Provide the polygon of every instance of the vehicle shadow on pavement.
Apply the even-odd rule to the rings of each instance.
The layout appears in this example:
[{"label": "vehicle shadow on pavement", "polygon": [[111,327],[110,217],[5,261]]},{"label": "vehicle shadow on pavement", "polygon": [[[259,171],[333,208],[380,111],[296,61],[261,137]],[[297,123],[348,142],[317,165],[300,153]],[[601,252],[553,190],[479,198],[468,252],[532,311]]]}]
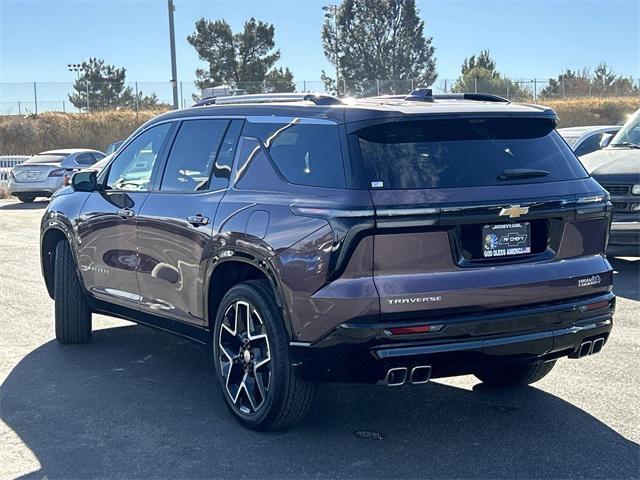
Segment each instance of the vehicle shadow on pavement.
[{"label": "vehicle shadow on pavement", "polygon": [[36,201],[29,203],[25,203],[17,201],[14,203],[6,203],[0,204],[0,210],[31,210],[42,209],[46,208],[49,202],[47,201]]},{"label": "vehicle shadow on pavement", "polygon": [[[477,478],[624,478],[638,476],[638,446],[581,409],[536,388],[496,392],[477,385],[473,391],[434,383],[418,387],[323,385],[306,421],[286,432],[258,433],[243,429],[229,415],[210,369],[210,356],[206,350],[181,339],[137,325],[97,330],[90,345],[64,347],[51,340],[29,354],[14,368],[0,389],[0,416],[41,463],[40,470],[26,474],[24,478],[155,478],[202,478],[206,477],[263,478],[339,477],[344,478],[472,477]],[[357,431],[375,432],[362,438],[353,433]]]},{"label": "vehicle shadow on pavement", "polygon": [[614,287],[613,292],[618,296],[633,300],[640,300],[640,258],[631,258],[609,257],[608,259],[614,270]]}]

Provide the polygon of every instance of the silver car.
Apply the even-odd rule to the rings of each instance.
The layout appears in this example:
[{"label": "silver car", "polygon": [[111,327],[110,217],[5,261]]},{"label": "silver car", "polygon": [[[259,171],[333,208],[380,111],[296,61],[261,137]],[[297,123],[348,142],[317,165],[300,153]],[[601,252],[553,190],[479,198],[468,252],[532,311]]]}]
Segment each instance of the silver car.
[{"label": "silver car", "polygon": [[66,174],[92,166],[98,161],[105,157],[105,154],[99,151],[87,149],[62,149],[43,152],[31,157],[23,163],[13,168],[9,176],[8,191],[23,202],[31,202],[37,197],[49,197],[58,189],[64,186],[64,179]]},{"label": "silver car", "polygon": [[606,125],[604,126],[587,126],[560,128],[558,132],[570,146],[576,155],[579,157],[598,150],[602,148],[600,143],[604,135],[614,135],[623,127],[620,125]]}]

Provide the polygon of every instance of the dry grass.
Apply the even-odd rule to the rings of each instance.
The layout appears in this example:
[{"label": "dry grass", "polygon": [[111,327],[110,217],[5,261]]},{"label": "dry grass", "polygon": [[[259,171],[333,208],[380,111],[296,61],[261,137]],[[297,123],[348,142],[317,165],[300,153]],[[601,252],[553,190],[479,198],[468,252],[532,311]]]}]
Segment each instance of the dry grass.
[{"label": "dry grass", "polygon": [[613,125],[622,123],[627,120],[628,116],[636,110],[640,108],[640,97],[612,97],[610,98],[580,98],[565,100],[555,100],[543,101],[542,103],[551,107],[557,112],[560,120],[559,127],[565,127],[589,125]]},{"label": "dry grass", "polygon": [[146,111],[137,113],[130,111],[110,111],[87,114],[69,113],[44,113],[37,116],[22,117],[10,116],[0,117],[0,154],[20,154],[24,155],[33,154],[47,150],[61,148],[91,148],[99,150],[103,150],[112,142],[126,138],[140,125],[161,112],[155,111]]},{"label": "dry grass", "polygon": [[[126,138],[140,125],[160,112],[156,111],[146,111],[137,113],[130,111],[110,111],[87,114],[67,113],[45,113],[37,116],[23,117],[10,116],[0,117],[0,154],[33,154],[54,148],[94,148],[102,151],[111,142]],[[617,124],[625,121],[628,115],[640,107],[640,97],[615,97],[611,98],[579,98],[567,100],[551,100],[543,102],[558,111],[561,127],[602,124]]]}]

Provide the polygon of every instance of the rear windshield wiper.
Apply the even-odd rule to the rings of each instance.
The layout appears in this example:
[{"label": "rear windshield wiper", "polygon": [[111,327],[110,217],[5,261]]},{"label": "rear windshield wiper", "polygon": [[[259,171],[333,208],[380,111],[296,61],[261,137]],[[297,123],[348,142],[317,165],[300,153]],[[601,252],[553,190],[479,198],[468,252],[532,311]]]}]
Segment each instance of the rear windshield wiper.
[{"label": "rear windshield wiper", "polygon": [[636,149],[640,149],[640,144],[635,143],[631,142],[621,142],[619,143],[615,143],[610,145],[610,146],[615,147],[627,147]]},{"label": "rear windshield wiper", "polygon": [[503,180],[518,179],[527,178],[542,177],[546,176],[550,174],[550,172],[545,170],[531,169],[527,169],[524,168],[520,169],[504,169],[496,179]]}]

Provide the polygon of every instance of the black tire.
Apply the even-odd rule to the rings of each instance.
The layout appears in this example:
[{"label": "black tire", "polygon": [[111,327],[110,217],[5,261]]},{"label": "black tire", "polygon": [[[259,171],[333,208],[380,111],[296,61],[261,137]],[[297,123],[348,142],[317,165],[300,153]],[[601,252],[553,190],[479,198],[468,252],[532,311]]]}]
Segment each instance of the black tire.
[{"label": "black tire", "polygon": [[[237,285],[230,289],[224,297],[217,311],[212,341],[216,374],[226,403],[235,418],[244,426],[251,429],[264,431],[282,429],[292,426],[303,419],[311,406],[315,393],[315,385],[301,380],[299,374],[291,364],[289,352],[289,339],[281,313],[268,282],[264,281],[249,281]],[[244,321],[239,322],[235,314],[236,310],[246,311],[254,328],[246,327],[246,331],[253,330],[251,340],[239,339]],[[243,352],[250,352],[251,360],[246,357]],[[233,385],[227,387],[227,379]],[[241,384],[248,380],[243,389]],[[230,333],[230,326],[235,332]]]},{"label": "black tire", "polygon": [[91,311],[84,295],[77,272],[70,246],[66,241],[61,241],[56,246],[54,273],[55,326],[56,339],[63,344],[80,344],[88,342],[91,337],[92,328],[91,323]]},{"label": "black tire", "polygon": [[556,360],[546,362],[538,362],[529,364],[505,367],[482,371],[475,374],[476,377],[489,387],[495,388],[520,387],[535,383],[547,375],[552,370],[556,363]]},{"label": "black tire", "polygon": [[26,203],[30,203],[34,201],[36,197],[35,195],[25,194],[16,194],[16,196],[21,202]]}]

